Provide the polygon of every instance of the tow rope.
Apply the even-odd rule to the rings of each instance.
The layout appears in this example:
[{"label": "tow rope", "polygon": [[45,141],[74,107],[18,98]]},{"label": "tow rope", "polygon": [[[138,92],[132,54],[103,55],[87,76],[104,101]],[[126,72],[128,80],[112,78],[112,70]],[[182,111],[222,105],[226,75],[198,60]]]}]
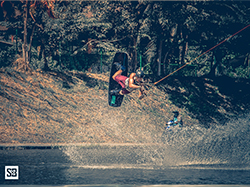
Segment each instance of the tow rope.
[{"label": "tow rope", "polygon": [[164,77],[158,81],[153,84],[155,85],[162,81],[176,72],[180,70],[186,66],[199,58],[208,52],[212,50],[228,40],[239,33],[244,30],[250,26],[250,24],[246,26],[237,32],[227,38],[213,47],[203,53],[194,59],[190,61],[191,62],[185,64],[179,68],[168,75]]}]

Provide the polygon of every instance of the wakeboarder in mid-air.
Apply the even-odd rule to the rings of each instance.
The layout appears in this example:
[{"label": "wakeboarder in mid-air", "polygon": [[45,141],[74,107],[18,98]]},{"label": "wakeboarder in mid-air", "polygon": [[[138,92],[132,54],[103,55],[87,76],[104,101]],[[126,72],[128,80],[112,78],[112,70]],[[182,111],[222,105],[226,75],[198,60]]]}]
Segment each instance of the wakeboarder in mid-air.
[{"label": "wakeboarder in mid-air", "polygon": [[113,80],[114,80],[121,85],[122,88],[119,90],[111,90],[112,95],[113,94],[117,94],[124,95],[131,93],[133,91],[138,89],[139,91],[139,99],[142,99],[145,95],[145,90],[143,84],[143,80],[144,74],[143,70],[137,70],[136,73],[131,73],[129,77],[120,74],[125,70],[125,67],[118,63],[114,63],[117,67],[118,71],[112,76]]},{"label": "wakeboarder in mid-air", "polygon": [[139,90],[139,99],[141,99],[146,95],[143,81],[144,73],[142,68],[138,69],[135,73],[130,73],[132,74],[128,75],[128,62],[129,56],[127,53],[123,52],[117,52],[114,57],[113,61],[111,65],[111,69],[110,74],[109,81],[108,102],[110,106],[115,107],[120,107],[122,103],[124,95],[126,95],[134,91],[135,90]]}]

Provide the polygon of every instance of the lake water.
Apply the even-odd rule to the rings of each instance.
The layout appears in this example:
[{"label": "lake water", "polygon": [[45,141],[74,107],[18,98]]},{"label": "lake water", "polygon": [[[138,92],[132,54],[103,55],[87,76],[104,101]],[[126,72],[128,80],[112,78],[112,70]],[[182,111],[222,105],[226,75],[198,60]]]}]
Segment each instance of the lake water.
[{"label": "lake water", "polygon": [[[224,184],[231,185],[250,185],[250,133],[249,118],[244,118],[227,124],[226,126],[214,127],[207,129],[199,127],[185,127],[181,128],[177,127],[173,128],[172,132],[166,132],[153,144],[147,145],[143,144],[127,145],[106,145],[102,146],[98,145],[86,146],[66,146],[59,149],[35,149],[13,150],[0,150],[0,184],[13,185],[17,184],[48,185],[179,185],[186,185],[207,184],[220,185]],[[12,166],[19,166],[19,180],[4,180],[4,167],[9,165]]]},{"label": "lake water", "polygon": [[44,150],[40,149],[30,150],[1,150],[0,153],[1,157],[0,162],[1,170],[4,171],[4,166],[13,165],[19,166],[19,180],[13,181],[4,180],[3,174],[1,175],[0,184],[26,184],[63,185],[68,184],[72,185],[77,184],[125,184],[142,185],[165,184],[250,184],[250,170],[249,166],[236,164],[235,165],[221,164],[197,164],[168,166],[160,165],[153,165],[152,161],[148,162],[148,160],[142,157],[144,150],[140,147],[124,147],[120,148],[114,147],[109,149],[93,148],[83,149],[82,147],[79,151],[84,158],[81,163],[70,160],[68,156],[62,150],[56,149],[49,149]]}]

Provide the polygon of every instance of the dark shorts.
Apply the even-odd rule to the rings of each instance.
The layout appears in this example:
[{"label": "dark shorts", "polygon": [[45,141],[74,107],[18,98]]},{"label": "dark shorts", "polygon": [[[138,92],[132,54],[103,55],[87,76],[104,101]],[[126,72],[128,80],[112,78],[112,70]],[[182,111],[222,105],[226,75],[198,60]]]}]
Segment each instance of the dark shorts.
[{"label": "dark shorts", "polygon": [[128,77],[122,75],[118,75],[115,77],[115,81],[119,83],[121,85],[122,89],[122,93],[125,94],[129,94],[130,92],[124,88],[127,87],[125,85],[125,81]]}]

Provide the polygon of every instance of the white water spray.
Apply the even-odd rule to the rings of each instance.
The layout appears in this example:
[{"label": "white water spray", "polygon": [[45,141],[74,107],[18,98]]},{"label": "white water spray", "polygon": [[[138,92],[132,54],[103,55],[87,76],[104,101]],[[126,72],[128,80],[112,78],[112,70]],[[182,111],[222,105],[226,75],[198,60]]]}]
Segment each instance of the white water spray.
[{"label": "white water spray", "polygon": [[[250,148],[249,144],[250,140],[250,116],[236,120],[234,120],[223,126],[212,127],[208,129],[197,126],[185,127],[174,127],[172,131],[166,133],[162,137],[158,137],[160,143],[151,145],[141,143],[137,143],[128,146],[124,145],[116,146],[101,146],[79,147],[76,146],[68,147],[63,151],[69,156],[69,158],[78,165],[97,168],[111,168],[115,167],[120,168],[142,168],[140,167],[146,168],[192,166],[196,165],[200,166],[227,165],[227,167],[234,167],[235,165],[249,167],[250,163]],[[111,125],[116,128],[116,130],[119,134],[123,133],[119,129],[119,125]],[[128,138],[132,138],[135,142],[139,142],[132,134]]]}]

